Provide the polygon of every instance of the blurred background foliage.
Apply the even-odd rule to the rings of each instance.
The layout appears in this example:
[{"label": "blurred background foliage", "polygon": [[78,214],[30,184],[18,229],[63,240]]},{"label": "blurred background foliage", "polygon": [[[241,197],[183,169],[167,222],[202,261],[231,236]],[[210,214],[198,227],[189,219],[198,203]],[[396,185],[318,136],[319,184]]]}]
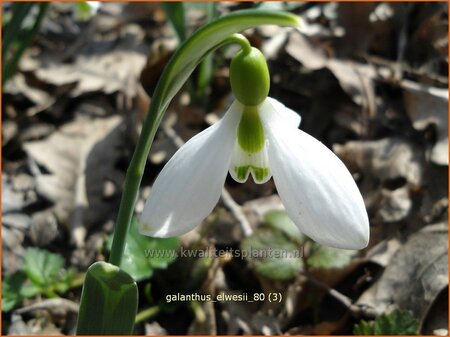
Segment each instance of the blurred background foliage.
[{"label": "blurred background foliage", "polygon": [[[300,233],[285,214],[272,181],[263,185],[226,181],[226,189],[217,208],[199,228],[180,238],[160,240],[139,236],[134,223],[129,234],[124,267],[138,282],[140,301],[135,334],[230,334],[275,335],[279,334],[448,335],[448,6],[446,2],[423,3],[315,3],[311,2],[181,3],[106,3],[90,2],[64,3],[2,2],[2,326],[2,334],[73,334],[84,274],[90,263],[107,259],[125,171],[157,80],[175,49],[197,28],[222,14],[245,8],[288,10],[300,16],[304,24],[298,29],[267,26],[245,31],[246,37],[266,55],[271,73],[271,95],[302,115],[301,128],[326,144],[342,159],[353,174],[364,197],[371,221],[371,243],[361,253],[322,247]],[[220,118],[232,100],[228,79],[229,61],[238,48],[231,46],[205,59],[173,102],[163,122],[151,151],[135,212],[139,214],[156,175],[182,143]],[[215,296],[221,294],[265,297],[253,302],[166,301],[167,294],[208,294]],[[292,256],[251,256],[251,250],[278,249]],[[281,302],[268,302],[269,294],[280,294]],[[181,256],[182,251],[197,252],[197,256]],[[149,256],[149,250],[168,254]],[[218,254],[198,254],[209,250]]]}]

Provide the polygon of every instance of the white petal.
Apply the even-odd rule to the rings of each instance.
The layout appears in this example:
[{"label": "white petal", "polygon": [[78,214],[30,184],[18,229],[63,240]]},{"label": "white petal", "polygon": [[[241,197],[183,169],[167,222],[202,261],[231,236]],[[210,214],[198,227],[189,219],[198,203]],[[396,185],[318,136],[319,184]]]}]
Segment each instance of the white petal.
[{"label": "white petal", "polygon": [[165,166],[154,183],[149,197],[146,203],[140,220],[141,224],[140,229],[141,234],[157,237],[165,237],[176,236],[186,233],[201,223],[212,210],[219,200],[230,163],[231,156],[235,141],[236,130],[242,111],[242,105],[235,101],[223,118],[223,119],[194,137],[178,150]]},{"label": "white petal", "polygon": [[277,118],[267,118],[262,118],[268,136],[268,147],[269,161],[276,187],[288,214],[301,231],[319,243],[337,248],[350,249],[361,249],[367,246],[369,238],[369,222],[363,199],[355,182],[350,173],[338,157],[319,141],[302,131],[288,126]]},{"label": "white petal", "polygon": [[277,100],[273,98],[269,97],[260,105],[260,110],[262,114],[269,114],[275,112],[279,114],[280,118],[284,119],[286,123],[297,128],[298,128],[301,122],[301,117],[298,113],[287,107]]},{"label": "white petal", "polygon": [[234,148],[230,165],[229,173],[234,180],[241,183],[246,182],[250,174],[251,174],[255,183],[262,184],[268,181],[272,176],[270,171],[267,150],[267,146],[265,146],[259,151],[255,153],[249,153],[244,151],[236,141]]}]

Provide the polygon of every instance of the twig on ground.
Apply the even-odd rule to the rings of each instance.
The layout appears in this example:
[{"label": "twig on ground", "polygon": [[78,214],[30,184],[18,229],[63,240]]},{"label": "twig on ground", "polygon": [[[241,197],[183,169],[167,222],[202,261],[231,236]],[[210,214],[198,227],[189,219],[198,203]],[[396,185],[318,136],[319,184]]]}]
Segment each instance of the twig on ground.
[{"label": "twig on ground", "polygon": [[224,188],[221,195],[221,199],[224,204],[241,226],[244,236],[249,236],[254,232],[242,208],[232,197],[228,191]]},{"label": "twig on ground", "polygon": [[411,67],[405,63],[401,63],[393,61],[374,55],[365,54],[360,56],[366,60],[368,64],[374,65],[375,67],[389,69],[391,73],[395,73],[395,70],[399,68],[403,72],[416,76],[424,77],[430,80],[437,82],[442,85],[448,85],[448,78],[444,76],[419,69],[415,69]]},{"label": "twig on ground", "polygon": [[14,311],[15,314],[23,315],[22,314],[37,310],[63,310],[72,312],[77,313],[79,309],[79,304],[64,298],[53,298],[51,299],[45,299],[41,301],[22,308],[20,308]]},{"label": "twig on ground", "polygon": [[316,287],[321,289],[325,291],[336,300],[346,307],[349,311],[351,315],[358,318],[362,317],[366,318],[373,319],[378,315],[373,309],[367,307],[355,305],[351,299],[345,295],[334,289],[329,286],[321,281],[312,276],[307,273],[301,273],[307,280],[310,283]]}]

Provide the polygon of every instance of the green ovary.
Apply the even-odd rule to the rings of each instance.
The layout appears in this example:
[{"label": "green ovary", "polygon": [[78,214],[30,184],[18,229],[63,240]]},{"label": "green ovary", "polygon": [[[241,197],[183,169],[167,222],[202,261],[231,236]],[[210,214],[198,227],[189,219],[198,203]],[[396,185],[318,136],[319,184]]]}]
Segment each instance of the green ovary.
[{"label": "green ovary", "polygon": [[264,138],[264,131],[259,115],[258,111],[257,106],[245,106],[242,115],[238,128],[238,142],[241,148],[245,151],[249,153],[255,153],[261,150],[264,146],[265,139]]},{"label": "green ovary", "polygon": [[244,180],[245,179],[247,175],[249,170],[252,170],[256,181],[262,181],[269,174],[269,170],[268,168],[256,167],[252,165],[247,165],[245,166],[238,166],[234,167],[235,172],[240,180]]}]

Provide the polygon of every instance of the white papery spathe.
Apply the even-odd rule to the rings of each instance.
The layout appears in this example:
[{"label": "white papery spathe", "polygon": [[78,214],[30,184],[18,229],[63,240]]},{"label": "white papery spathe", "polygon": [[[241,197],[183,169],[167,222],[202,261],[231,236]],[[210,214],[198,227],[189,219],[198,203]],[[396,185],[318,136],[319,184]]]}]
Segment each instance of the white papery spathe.
[{"label": "white papery spathe", "polygon": [[[347,249],[361,249],[367,246],[369,238],[369,221],[362,197],[355,182],[346,167],[336,155],[319,141],[299,129],[300,116],[274,99],[268,98],[257,108],[264,128],[265,145],[256,161],[269,169],[269,176],[258,183],[268,181],[272,174],[279,195],[289,216],[301,231],[319,243],[333,247]],[[236,100],[220,121],[189,140],[171,159],[163,169],[154,184],[140,220],[141,224],[140,233],[156,237],[167,237],[180,235],[189,231],[202,222],[213,209],[219,199],[228,170],[232,173],[235,160],[245,160],[237,145],[237,129],[244,107]],[[230,174],[237,180],[235,174]]]}]

